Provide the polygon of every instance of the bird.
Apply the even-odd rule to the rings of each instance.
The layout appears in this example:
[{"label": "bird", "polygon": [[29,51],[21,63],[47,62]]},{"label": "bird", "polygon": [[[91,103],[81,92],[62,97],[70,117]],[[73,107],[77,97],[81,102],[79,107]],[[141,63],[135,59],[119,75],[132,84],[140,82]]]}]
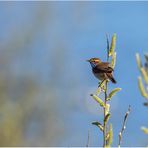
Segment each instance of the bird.
[{"label": "bird", "polygon": [[107,79],[111,80],[112,83],[116,83],[116,81],[113,76],[113,71],[114,71],[112,67],[110,67],[110,63],[108,62],[103,62],[98,58],[92,58],[88,60],[87,60],[90,64],[92,68],[92,71],[95,77],[100,80],[104,81],[105,80],[109,80]]}]

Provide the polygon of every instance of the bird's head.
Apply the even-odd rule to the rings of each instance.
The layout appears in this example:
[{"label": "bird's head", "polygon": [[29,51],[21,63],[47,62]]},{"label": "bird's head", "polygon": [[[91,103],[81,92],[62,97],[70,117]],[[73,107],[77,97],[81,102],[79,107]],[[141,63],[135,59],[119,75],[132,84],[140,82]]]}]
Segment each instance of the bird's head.
[{"label": "bird's head", "polygon": [[92,58],[88,60],[87,61],[94,64],[98,64],[102,62],[101,61],[99,58]]},{"label": "bird's head", "polygon": [[94,67],[98,64],[102,62],[101,61],[99,58],[90,58],[92,59],[86,60],[92,65],[90,66]]}]

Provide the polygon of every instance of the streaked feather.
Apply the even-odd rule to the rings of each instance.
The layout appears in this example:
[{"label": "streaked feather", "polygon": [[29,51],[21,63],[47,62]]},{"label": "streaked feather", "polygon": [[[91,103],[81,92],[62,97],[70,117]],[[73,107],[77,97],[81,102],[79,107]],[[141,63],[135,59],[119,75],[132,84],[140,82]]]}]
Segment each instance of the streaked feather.
[{"label": "streaked feather", "polygon": [[107,62],[103,62],[98,64],[93,68],[93,72],[98,73],[103,72],[107,73],[111,73],[113,70],[109,65],[109,63]]}]

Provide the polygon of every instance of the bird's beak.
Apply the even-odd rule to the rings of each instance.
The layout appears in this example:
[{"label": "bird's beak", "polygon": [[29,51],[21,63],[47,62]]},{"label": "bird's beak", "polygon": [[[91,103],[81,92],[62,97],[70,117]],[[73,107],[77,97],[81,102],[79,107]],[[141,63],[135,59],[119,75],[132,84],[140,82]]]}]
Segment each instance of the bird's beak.
[{"label": "bird's beak", "polygon": [[90,60],[85,60],[88,62],[90,62]]}]

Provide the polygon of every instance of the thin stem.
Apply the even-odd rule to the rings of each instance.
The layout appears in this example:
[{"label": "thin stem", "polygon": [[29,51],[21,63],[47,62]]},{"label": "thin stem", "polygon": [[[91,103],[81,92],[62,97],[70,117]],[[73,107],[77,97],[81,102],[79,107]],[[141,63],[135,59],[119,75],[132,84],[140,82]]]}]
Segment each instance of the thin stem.
[{"label": "thin stem", "polygon": [[109,44],[108,34],[106,34],[107,42],[107,61],[109,61],[109,47],[110,49]]},{"label": "thin stem", "polygon": [[104,126],[103,133],[103,147],[106,147],[106,143],[107,145],[106,140],[107,129],[105,119],[106,115],[106,111],[107,97],[107,79],[105,85],[106,85],[105,88],[105,93],[104,91],[105,96],[104,105],[105,103],[104,112],[104,119],[103,128]]}]

